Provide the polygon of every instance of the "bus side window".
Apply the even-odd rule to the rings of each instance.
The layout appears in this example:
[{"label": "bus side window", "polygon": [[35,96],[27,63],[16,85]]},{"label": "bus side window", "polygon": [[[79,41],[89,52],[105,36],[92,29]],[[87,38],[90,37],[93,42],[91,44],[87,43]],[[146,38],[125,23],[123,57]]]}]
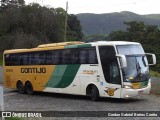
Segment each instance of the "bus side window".
[{"label": "bus side window", "polygon": [[54,51],[46,51],[45,53],[46,63],[47,65],[51,65],[54,64],[55,60],[54,57],[55,59]]},{"label": "bus side window", "polygon": [[59,51],[55,51],[55,60],[54,64],[61,64],[62,62],[62,51],[60,49]]},{"label": "bus side window", "polygon": [[67,50],[63,50],[62,57],[62,64],[70,64],[71,62],[71,56],[72,54],[70,49],[65,49]]},{"label": "bus side window", "polygon": [[10,61],[11,63],[10,58],[10,54],[6,54],[5,57],[5,64],[6,66],[10,66],[11,65]]},{"label": "bus side window", "polygon": [[96,49],[89,49],[89,64],[98,64],[97,56],[96,53]]},{"label": "bus side window", "polygon": [[71,59],[71,64],[79,64],[79,53],[78,49],[74,49],[72,50]]},{"label": "bus side window", "polygon": [[22,52],[21,57],[20,62],[21,60],[20,65],[27,65],[28,63],[28,54],[27,53],[23,54]]},{"label": "bus side window", "polygon": [[35,53],[34,54],[34,60],[35,58],[34,62],[35,60],[34,64],[37,65],[39,64],[39,53],[37,52]]},{"label": "bus side window", "polygon": [[11,59],[10,57],[11,63],[11,67],[12,65],[15,66],[20,64],[20,55],[16,54],[11,54]]},{"label": "bus side window", "polygon": [[37,64],[41,65],[45,65],[45,53],[43,52],[39,52],[39,63]]},{"label": "bus side window", "polygon": [[79,52],[79,63],[82,64],[88,64],[89,62],[89,53],[88,49],[81,49]]},{"label": "bus side window", "polygon": [[28,65],[34,65],[35,63],[35,57],[34,53],[29,53],[28,56]]}]

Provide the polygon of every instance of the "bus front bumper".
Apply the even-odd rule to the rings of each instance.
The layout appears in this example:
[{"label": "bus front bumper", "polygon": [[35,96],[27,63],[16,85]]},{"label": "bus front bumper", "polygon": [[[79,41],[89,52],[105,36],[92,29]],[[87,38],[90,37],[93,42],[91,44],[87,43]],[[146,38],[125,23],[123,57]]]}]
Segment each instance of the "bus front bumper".
[{"label": "bus front bumper", "polygon": [[121,94],[121,98],[136,97],[134,96],[142,95],[149,94],[151,89],[151,85],[149,84],[147,87],[139,89],[130,89],[122,88]]}]

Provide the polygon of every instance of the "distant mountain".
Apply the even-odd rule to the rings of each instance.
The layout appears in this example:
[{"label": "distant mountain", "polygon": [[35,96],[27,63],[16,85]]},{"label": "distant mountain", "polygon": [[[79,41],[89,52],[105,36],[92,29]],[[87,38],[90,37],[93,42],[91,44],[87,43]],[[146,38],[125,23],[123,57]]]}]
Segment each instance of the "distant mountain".
[{"label": "distant mountain", "polygon": [[120,30],[124,30],[126,29],[126,25],[123,24],[124,22],[136,20],[137,21],[144,21],[145,24],[154,25],[158,25],[160,28],[160,14],[141,15],[136,14],[131,12],[125,11],[121,12],[118,12],[102,14],[95,14],[89,13],[77,14],[77,16],[81,23],[83,30],[84,34],[88,34],[86,35],[93,34],[108,34],[112,32],[113,31]]},{"label": "distant mountain", "polygon": [[144,15],[145,17],[153,19],[160,20],[160,14],[151,14],[147,15]]}]

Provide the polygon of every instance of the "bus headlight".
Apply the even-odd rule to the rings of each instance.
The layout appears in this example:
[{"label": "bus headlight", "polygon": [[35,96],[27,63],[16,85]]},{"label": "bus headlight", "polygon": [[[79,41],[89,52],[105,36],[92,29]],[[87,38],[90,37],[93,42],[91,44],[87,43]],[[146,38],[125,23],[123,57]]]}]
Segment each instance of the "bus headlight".
[{"label": "bus headlight", "polygon": [[133,87],[129,85],[124,85],[123,88],[129,89],[133,89]]}]

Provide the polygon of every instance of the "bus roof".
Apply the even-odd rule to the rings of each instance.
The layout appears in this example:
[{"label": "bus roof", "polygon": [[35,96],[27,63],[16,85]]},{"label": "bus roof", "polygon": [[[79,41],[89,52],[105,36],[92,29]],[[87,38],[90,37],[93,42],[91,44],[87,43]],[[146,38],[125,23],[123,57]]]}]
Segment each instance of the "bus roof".
[{"label": "bus roof", "polygon": [[64,46],[71,45],[80,44],[84,44],[84,42],[77,41],[74,41],[70,42],[63,42],[57,43],[45,44],[39,45],[38,48],[42,48],[51,47]]},{"label": "bus roof", "polygon": [[121,41],[99,41],[95,42],[90,43],[94,46],[99,45],[97,46],[101,45],[99,46],[104,45],[131,45],[136,44],[134,45],[139,45],[141,43],[135,42]]},{"label": "bus roof", "polygon": [[61,42],[57,43],[45,44],[40,45],[35,48],[27,49],[18,49],[6,50],[5,49],[4,54],[9,53],[18,53],[23,52],[38,51],[49,50],[64,49],[64,46],[76,45],[80,44],[84,44],[84,42],[77,41],[73,41],[71,42]]},{"label": "bus roof", "polygon": [[16,53],[25,52],[36,51],[51,50],[61,49],[68,48],[75,48],[94,46],[110,45],[127,45],[132,44],[139,45],[139,43],[135,42],[119,41],[101,41],[86,43],[78,41],[75,41],[71,42],[62,42],[58,43],[44,44],[37,46],[39,47],[28,49],[18,49],[6,50],[5,49],[4,54],[9,53]]}]

